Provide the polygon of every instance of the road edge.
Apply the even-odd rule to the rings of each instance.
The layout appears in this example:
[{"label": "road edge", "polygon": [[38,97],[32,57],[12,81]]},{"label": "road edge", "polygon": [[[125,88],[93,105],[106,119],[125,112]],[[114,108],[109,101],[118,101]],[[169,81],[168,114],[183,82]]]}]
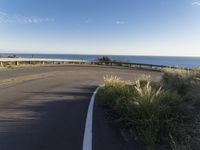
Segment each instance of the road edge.
[{"label": "road edge", "polygon": [[95,98],[98,91],[100,87],[97,87],[95,91],[94,91],[89,103],[89,105],[86,119],[85,128],[83,141],[83,145],[82,150],[92,150],[92,141],[93,125],[93,111]]}]

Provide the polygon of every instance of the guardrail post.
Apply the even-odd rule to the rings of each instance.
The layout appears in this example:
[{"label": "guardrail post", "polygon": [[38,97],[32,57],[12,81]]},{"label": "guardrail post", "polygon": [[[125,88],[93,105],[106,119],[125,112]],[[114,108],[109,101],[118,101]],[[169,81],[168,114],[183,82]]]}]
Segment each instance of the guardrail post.
[{"label": "guardrail post", "polygon": [[3,62],[0,62],[0,66],[3,67]]},{"label": "guardrail post", "polygon": [[17,60],[15,63],[18,67],[19,63]]}]

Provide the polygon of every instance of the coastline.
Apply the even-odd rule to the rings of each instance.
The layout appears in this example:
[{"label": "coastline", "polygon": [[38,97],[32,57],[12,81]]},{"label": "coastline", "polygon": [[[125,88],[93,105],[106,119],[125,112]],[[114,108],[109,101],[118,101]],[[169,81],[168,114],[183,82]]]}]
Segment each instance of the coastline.
[{"label": "coastline", "polygon": [[62,59],[76,59],[81,60],[79,59],[85,60],[89,62],[97,60],[102,57],[105,56],[107,56],[112,59],[110,60],[117,61],[133,63],[143,63],[147,64],[164,65],[191,68],[195,68],[199,66],[200,64],[200,57],[188,57],[182,56],[184,57],[178,56],[146,56],[128,55],[97,55],[71,54],[16,54],[12,53],[6,54],[1,53],[0,55],[6,56],[15,55],[18,57],[25,58],[39,58]]}]

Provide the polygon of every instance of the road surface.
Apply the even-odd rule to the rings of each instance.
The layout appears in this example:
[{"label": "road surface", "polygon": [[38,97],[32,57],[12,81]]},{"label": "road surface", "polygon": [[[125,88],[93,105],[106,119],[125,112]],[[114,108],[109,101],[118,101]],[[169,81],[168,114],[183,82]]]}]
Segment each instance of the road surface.
[{"label": "road surface", "polygon": [[[98,85],[102,83],[104,75],[117,75],[123,78],[132,80],[137,78],[142,74],[150,74],[156,80],[160,80],[160,73],[156,72],[147,72],[140,70],[114,69],[99,67],[91,67],[65,66],[57,67],[41,67],[20,69],[3,71],[0,72],[0,150],[81,150],[83,145],[83,138],[88,105],[93,92]],[[103,112],[96,104],[94,108],[93,133],[93,150],[104,150],[137,149],[136,145],[132,142],[125,141],[122,137],[106,120]]]}]

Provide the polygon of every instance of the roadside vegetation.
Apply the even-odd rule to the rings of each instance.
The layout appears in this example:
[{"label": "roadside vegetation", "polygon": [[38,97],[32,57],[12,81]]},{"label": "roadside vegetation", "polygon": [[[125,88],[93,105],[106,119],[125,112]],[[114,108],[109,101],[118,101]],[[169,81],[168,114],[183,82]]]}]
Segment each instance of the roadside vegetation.
[{"label": "roadside vegetation", "polygon": [[10,69],[14,68],[15,64],[12,62],[3,62],[2,64],[4,68],[10,68]]},{"label": "roadside vegetation", "polygon": [[29,63],[31,62],[19,62],[17,66],[16,63],[17,62],[2,62],[2,64],[1,68],[4,69],[13,69],[17,68],[32,67],[42,66],[45,65],[40,63],[42,62],[36,62],[32,61],[34,62]]},{"label": "roadside vegetation", "polygon": [[107,65],[111,62],[112,62],[112,59],[110,57],[106,56],[103,56],[99,58],[95,61],[94,62],[98,63],[96,64]]},{"label": "roadside vegetation", "polygon": [[3,56],[5,55],[0,55],[0,58],[17,58],[17,56],[15,55]]},{"label": "roadside vegetation", "polygon": [[[2,62],[2,65],[1,63],[0,68],[4,68],[2,69],[6,68],[10,68],[9,69],[15,68],[15,63],[13,62]],[[0,55],[0,58],[17,58],[17,56],[15,55],[6,56]]]},{"label": "roadside vegetation", "polygon": [[99,91],[97,98],[98,103],[102,106],[112,111],[113,121],[118,123],[123,130],[134,131],[139,139],[139,141],[145,144],[146,149],[154,150],[155,149],[163,149],[184,150],[199,149],[200,145],[200,74],[200,69],[191,70],[169,69],[164,69],[162,80],[158,83],[151,81],[150,76],[144,76],[136,81],[125,81],[119,78],[120,77],[108,76],[104,77],[104,86]]},{"label": "roadside vegetation", "polygon": [[100,62],[108,62],[112,61],[111,58],[107,57],[109,56],[104,56],[100,58],[98,58],[99,63]]}]

